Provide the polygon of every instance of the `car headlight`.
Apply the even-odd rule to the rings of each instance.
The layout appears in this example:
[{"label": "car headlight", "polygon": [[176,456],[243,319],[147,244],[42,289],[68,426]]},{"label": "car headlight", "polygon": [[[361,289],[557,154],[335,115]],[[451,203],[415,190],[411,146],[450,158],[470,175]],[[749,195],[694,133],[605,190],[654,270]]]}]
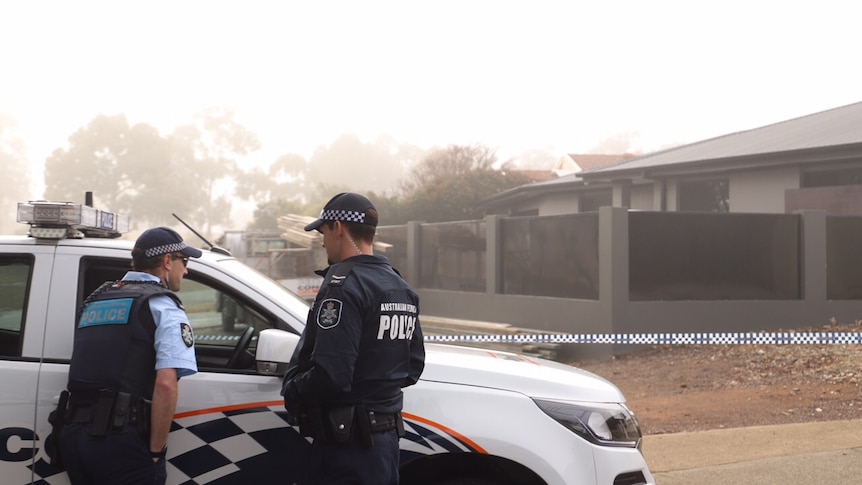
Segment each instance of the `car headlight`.
[{"label": "car headlight", "polygon": [[614,403],[587,403],[564,401],[557,401],[534,399],[539,408],[551,417],[586,440],[597,445],[608,446],[630,447],[640,449],[642,434],[634,414],[624,404]]}]

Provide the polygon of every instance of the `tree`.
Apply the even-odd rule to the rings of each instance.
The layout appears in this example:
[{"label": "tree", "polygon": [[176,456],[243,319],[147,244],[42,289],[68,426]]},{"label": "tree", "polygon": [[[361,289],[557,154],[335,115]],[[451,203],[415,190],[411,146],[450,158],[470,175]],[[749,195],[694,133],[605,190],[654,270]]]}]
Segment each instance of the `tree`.
[{"label": "tree", "polygon": [[374,204],[379,214],[379,225],[397,225],[404,224],[411,220],[411,215],[410,207],[405,198],[399,195],[390,195],[371,192],[367,196]]},{"label": "tree", "polygon": [[284,198],[275,198],[259,204],[254,211],[253,219],[249,224],[247,230],[274,230],[278,229],[278,217],[289,214],[304,214],[306,209],[305,204],[297,201]]},{"label": "tree", "polygon": [[301,202],[304,198],[307,185],[307,174],[308,164],[302,156],[295,154],[286,154],[278,158],[267,170],[256,168],[245,172],[241,171],[236,174],[236,195],[244,199],[256,201],[259,207],[268,205],[270,201],[285,200],[291,200]]},{"label": "tree", "polygon": [[336,139],[332,144],[318,148],[310,158],[307,189],[316,192],[324,186],[348,186],[352,191],[366,193],[372,191],[395,193],[399,188],[399,182],[403,177],[407,168],[419,150],[413,145],[398,145],[392,138],[381,136],[373,143],[364,143],[356,135],[346,134]]},{"label": "tree", "polygon": [[275,223],[271,211],[288,208],[295,213],[316,216],[325,203],[335,194],[346,191],[360,192],[368,196],[376,203],[390,204],[399,209],[392,213],[380,211],[386,221],[391,216],[400,221],[404,212],[403,204],[398,198],[401,186],[400,181],[408,169],[425,156],[425,151],[413,145],[396,143],[391,137],[381,136],[373,143],[364,143],[354,135],[341,135],[331,145],[319,147],[307,163],[301,156],[293,154],[282,155],[269,169],[256,169],[237,175],[237,194],[241,197],[255,200],[258,206],[255,212],[255,219],[250,225],[256,228],[266,228]]},{"label": "tree", "polygon": [[472,170],[461,174],[443,174],[417,190],[407,199],[409,219],[430,222],[439,222],[483,219],[486,213],[478,206],[483,199],[499,192],[528,183],[530,179],[516,171],[504,172],[488,168]]},{"label": "tree", "polygon": [[493,168],[496,162],[494,150],[481,145],[464,146],[451,144],[449,147],[432,151],[422,163],[414,168],[412,179],[404,185],[409,189],[405,198],[406,206],[405,214],[408,220],[420,220],[431,222],[482,219],[485,213],[477,207],[484,198],[499,192],[528,183],[529,179],[516,171],[500,171]]},{"label": "tree", "polygon": [[3,170],[4,182],[4,188],[0,193],[0,213],[5,214],[0,223],[0,234],[26,231],[26,227],[16,223],[17,202],[25,202],[35,198],[29,191],[30,180],[24,142],[17,134],[17,122],[10,116],[0,114],[0,166]]},{"label": "tree", "polygon": [[131,131],[125,115],[111,116],[99,115],[88,124],[68,137],[68,149],[58,148],[46,159],[45,170],[46,198],[50,200],[73,201],[83,202],[84,192],[93,191],[95,201],[104,209],[129,214],[129,207],[120,204],[121,196],[125,190],[135,185],[124,159],[127,155]]},{"label": "tree", "polygon": [[196,113],[192,124],[178,127],[171,137],[175,156],[182,159],[184,163],[187,184],[194,184],[203,191],[205,202],[194,211],[194,219],[200,222],[203,232],[209,232],[216,225],[228,224],[232,206],[231,199],[234,188],[233,179],[239,172],[238,160],[261,147],[257,136],[235,120],[233,109],[212,108]]},{"label": "tree", "polygon": [[171,214],[176,213],[198,228],[209,229],[213,223],[226,221],[230,214],[232,185],[228,181],[235,174],[236,159],[256,147],[256,137],[232,121],[232,114],[216,112],[199,114],[195,124],[180,126],[169,137],[162,137],[154,126],[142,123],[130,127],[124,115],[108,116],[100,115],[69,137],[68,147],[55,150],[45,163],[46,198],[58,200],[81,201],[86,190],[94,192],[94,203],[100,208],[129,215],[132,229],[155,225],[170,225],[174,223]]},{"label": "tree", "polygon": [[403,184],[405,193],[431,184],[438,178],[450,175],[454,176],[464,174],[474,170],[491,170],[497,159],[494,150],[486,146],[478,145],[451,145],[445,148],[439,148],[431,151],[422,162],[413,166],[409,178]]},{"label": "tree", "polygon": [[559,155],[557,155],[549,148],[533,148],[523,152],[515,159],[503,163],[500,168],[505,169],[544,170],[551,170],[559,159]]},{"label": "tree", "polygon": [[93,192],[95,205],[99,208],[129,215],[132,229],[154,225],[171,224],[170,212],[181,212],[190,206],[199,206],[206,203],[196,192],[196,186],[188,184],[187,165],[175,156],[175,148],[153,126],[142,123],[130,126],[123,114],[114,116],[99,115],[88,124],[70,136],[68,148],[57,148],[46,161],[45,172],[46,194],[47,199],[83,202],[84,192]]},{"label": "tree", "polygon": [[637,143],[641,134],[637,131],[626,131],[610,136],[600,142],[588,151],[589,153],[604,154],[619,154],[635,152]]}]

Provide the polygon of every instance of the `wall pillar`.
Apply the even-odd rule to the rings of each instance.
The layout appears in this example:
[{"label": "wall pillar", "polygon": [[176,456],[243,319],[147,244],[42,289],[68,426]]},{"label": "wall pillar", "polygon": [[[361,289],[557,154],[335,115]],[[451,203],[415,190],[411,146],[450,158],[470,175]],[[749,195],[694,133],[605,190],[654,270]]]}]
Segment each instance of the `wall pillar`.
[{"label": "wall pillar", "polygon": [[801,267],[802,299],[806,301],[812,309],[827,304],[827,282],[826,213],[822,211],[805,211],[799,213],[801,217]]},{"label": "wall pillar", "polygon": [[421,231],[422,221],[409,221],[407,224],[407,269],[406,274],[402,275],[409,284],[415,288],[419,287],[421,271]]},{"label": "wall pillar", "polygon": [[613,182],[612,197],[612,205],[615,207],[625,208],[627,209],[631,207],[631,182],[626,181]]},{"label": "wall pillar", "polygon": [[501,218],[499,215],[490,215],[485,218],[486,236],[486,293],[490,295],[494,295],[502,292],[502,271],[501,238],[500,234]]}]

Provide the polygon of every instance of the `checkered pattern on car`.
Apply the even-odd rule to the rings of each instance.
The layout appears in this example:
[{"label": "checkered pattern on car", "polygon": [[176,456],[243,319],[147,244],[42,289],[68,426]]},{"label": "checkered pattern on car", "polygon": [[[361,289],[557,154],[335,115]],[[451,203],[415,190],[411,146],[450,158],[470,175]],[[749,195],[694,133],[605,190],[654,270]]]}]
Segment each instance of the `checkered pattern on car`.
[{"label": "checkered pattern on car", "polygon": [[[287,416],[281,404],[264,403],[225,411],[204,411],[199,414],[175,419],[172,425],[167,458],[167,485],[201,485],[205,484],[234,485],[272,482],[276,473],[278,483],[293,483],[301,480],[310,450],[310,441],[300,436],[298,429],[287,424]],[[425,455],[449,452],[485,452],[463,438],[432,422],[405,415],[405,434],[400,443],[402,464]],[[32,468],[35,475],[34,485],[52,485],[69,484],[65,474],[52,467],[40,457]]]}]

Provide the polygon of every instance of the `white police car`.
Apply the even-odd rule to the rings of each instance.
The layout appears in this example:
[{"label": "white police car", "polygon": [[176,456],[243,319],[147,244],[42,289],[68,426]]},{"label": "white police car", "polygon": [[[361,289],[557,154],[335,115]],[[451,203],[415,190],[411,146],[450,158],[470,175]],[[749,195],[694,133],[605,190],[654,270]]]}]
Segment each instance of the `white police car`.
[{"label": "white police car", "polygon": [[[618,388],[595,375],[555,362],[503,352],[428,344],[426,368],[418,385],[405,389],[404,412],[406,435],[401,439],[403,484],[562,484],[631,485],[655,483],[640,451],[641,433]],[[279,378],[302,332],[308,304],[278,284],[224,253],[205,251],[202,258],[189,261],[189,273],[180,294],[194,328],[199,374],[180,380],[180,396],[168,447],[168,484],[281,484],[297,482],[309,444],[285,420]],[[77,204],[38,202],[19,205],[18,221],[31,224],[31,236],[0,236],[0,480],[4,485],[69,483],[64,474],[50,465],[43,449],[51,429],[47,419],[66,384],[77,306],[102,281],[120,278],[129,267],[132,242],[115,239],[128,223],[123,217]]]}]

